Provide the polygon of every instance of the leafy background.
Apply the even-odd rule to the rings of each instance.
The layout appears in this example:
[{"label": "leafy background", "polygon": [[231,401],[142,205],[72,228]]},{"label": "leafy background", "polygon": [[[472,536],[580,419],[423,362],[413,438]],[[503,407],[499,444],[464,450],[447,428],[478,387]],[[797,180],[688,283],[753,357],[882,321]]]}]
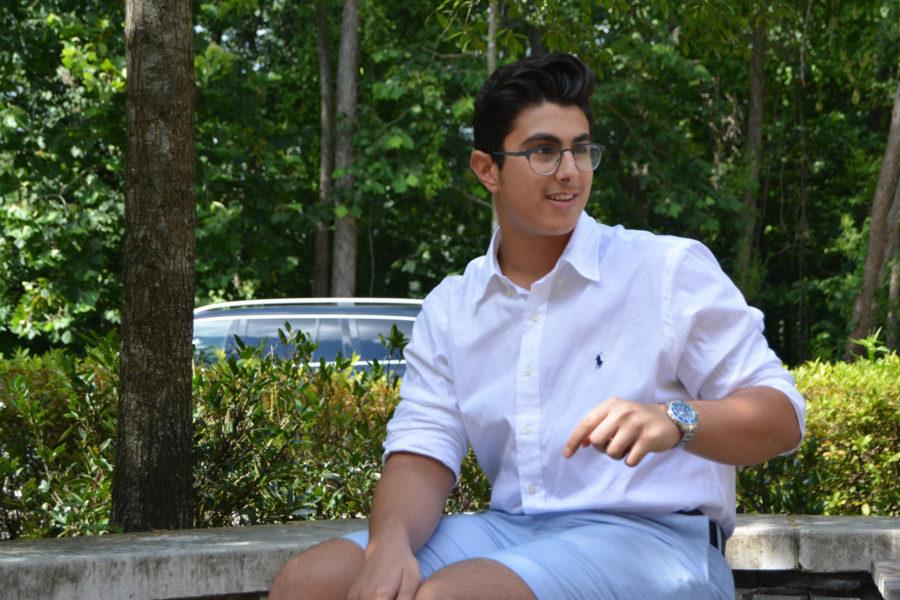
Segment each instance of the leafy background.
[{"label": "leafy background", "polygon": [[[765,123],[753,276],[743,293],[765,312],[768,341],[793,370],[809,401],[809,435],[799,453],[739,472],[739,505],[744,511],[898,515],[900,366],[875,338],[868,339],[869,358],[852,365],[837,363],[846,338],[853,299],[860,285],[869,207],[882,157],[900,65],[900,4],[890,0],[730,1],[506,0],[497,37],[501,64],[541,49],[575,51],[597,71],[594,137],[608,148],[595,180],[588,210],[606,222],[701,239],[732,272],[740,223],[740,194],[748,178],[743,158],[749,77],[749,14],[765,5],[767,20]],[[124,3],[98,0],[11,0],[0,9],[0,293],[0,539],[109,531],[110,476],[114,440],[117,343],[112,333],[120,323],[125,129]],[[197,305],[216,300],[309,295],[314,227],[336,216],[318,206],[319,88],[312,5],[284,0],[194,1],[196,81]],[[358,294],[419,297],[485,250],[490,232],[489,198],[468,170],[473,96],[486,74],[486,7],[484,2],[392,3],[364,0],[355,188],[341,202],[360,219]],[[312,369],[302,361],[292,366],[248,354],[231,362],[198,366],[194,374],[197,526],[363,515],[379,470],[377,450],[397,391],[390,374],[355,375],[344,366]],[[470,510],[485,505],[487,487],[470,456],[450,510]],[[327,0],[332,40],[337,39],[340,2]],[[880,286],[878,322],[885,323],[887,285]]]},{"label": "leafy background", "polygon": [[[13,0],[0,13],[0,157],[0,352],[84,346],[82,335],[114,329],[120,321],[122,258],[125,64],[123,4],[91,0]],[[769,341],[788,364],[840,356],[864,260],[868,210],[884,148],[900,54],[900,4],[887,0],[764,3],[768,22],[765,123],[753,276],[743,292],[766,313]],[[711,247],[729,272],[733,269],[739,225],[740,192],[748,181],[742,154],[748,95],[749,16],[762,3],[703,1],[681,3],[556,0],[531,3],[504,1],[498,37],[500,64],[540,49],[576,51],[598,71],[594,134],[608,149],[596,179],[588,210],[606,222],[698,238]],[[309,295],[313,235],[317,222],[332,223],[334,215],[317,204],[319,133],[318,69],[312,4],[272,0],[194,2],[197,91],[197,305],[215,300]],[[355,189],[341,203],[360,218],[358,294],[420,298],[448,273],[458,272],[485,249],[490,232],[488,198],[467,169],[473,96],[485,75],[486,6],[483,2],[393,3],[364,0]],[[332,41],[338,37],[340,2],[327,1]],[[887,284],[879,291],[879,322],[884,322]]]}]

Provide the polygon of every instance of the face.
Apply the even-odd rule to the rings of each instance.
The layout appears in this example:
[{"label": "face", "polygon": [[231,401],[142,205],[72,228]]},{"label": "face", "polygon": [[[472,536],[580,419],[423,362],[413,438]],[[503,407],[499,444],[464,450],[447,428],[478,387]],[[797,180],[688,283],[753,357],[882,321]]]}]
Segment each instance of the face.
[{"label": "face", "polygon": [[[472,157],[472,168],[486,187],[493,193],[499,221],[505,240],[511,236],[524,240],[534,240],[542,238],[567,238],[573,230],[590,194],[593,172],[583,172],[577,169],[571,152],[563,152],[558,170],[553,175],[539,175],[532,170],[526,156],[506,156],[502,169],[486,153],[475,151]],[[525,151],[538,146],[554,146],[558,148],[570,148],[575,144],[589,142],[589,124],[582,110],[576,106],[562,106],[551,103],[545,103],[522,111],[514,122],[512,129],[505,139],[503,152]]]}]

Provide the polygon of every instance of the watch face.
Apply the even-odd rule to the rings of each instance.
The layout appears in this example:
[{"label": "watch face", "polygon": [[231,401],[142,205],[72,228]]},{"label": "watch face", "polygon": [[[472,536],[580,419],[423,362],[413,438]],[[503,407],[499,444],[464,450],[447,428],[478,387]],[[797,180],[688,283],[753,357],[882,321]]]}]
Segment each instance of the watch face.
[{"label": "watch face", "polygon": [[688,425],[692,425],[696,423],[697,419],[696,411],[688,404],[683,402],[674,402],[671,406],[671,410],[676,419]]}]

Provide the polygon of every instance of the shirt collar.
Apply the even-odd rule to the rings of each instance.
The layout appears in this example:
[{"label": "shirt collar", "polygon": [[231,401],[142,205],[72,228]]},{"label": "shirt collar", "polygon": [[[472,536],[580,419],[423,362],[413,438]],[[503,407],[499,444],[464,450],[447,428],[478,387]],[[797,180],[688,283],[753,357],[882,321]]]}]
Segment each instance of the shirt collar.
[{"label": "shirt collar", "polygon": [[[587,280],[599,281],[599,250],[601,235],[594,219],[582,211],[571,237],[554,270],[558,268],[559,262],[567,263],[580,275]],[[501,285],[512,285],[501,282],[506,279],[501,271],[497,257],[501,238],[501,231],[498,227],[494,232],[486,254],[476,269],[469,299],[470,304],[475,304],[483,298],[492,282]]]},{"label": "shirt collar", "polygon": [[601,228],[597,226],[596,221],[586,213],[582,211],[571,238],[559,260],[567,263],[585,279],[596,282],[600,280],[599,271],[600,246],[602,239]]}]

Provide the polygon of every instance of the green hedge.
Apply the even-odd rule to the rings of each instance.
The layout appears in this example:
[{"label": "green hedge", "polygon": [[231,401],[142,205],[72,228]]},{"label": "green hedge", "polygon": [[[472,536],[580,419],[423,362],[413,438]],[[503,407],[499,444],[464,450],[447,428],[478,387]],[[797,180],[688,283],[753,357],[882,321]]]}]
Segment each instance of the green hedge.
[{"label": "green hedge", "polygon": [[800,449],[791,456],[778,458],[757,466],[738,470],[738,508],[743,512],[843,515],[900,515],[900,409],[900,356],[894,353],[874,359],[832,364],[817,361],[804,364],[793,371],[799,389],[807,401],[807,435]]},{"label": "green hedge", "polygon": [[[349,360],[309,366],[310,343],[298,336],[294,361],[277,361],[262,357],[257,349],[244,347],[239,358],[195,367],[193,384],[196,461],[195,501],[197,526],[237,525],[366,515],[379,474],[381,446],[385,425],[397,401],[397,376],[378,367],[364,374],[352,371]],[[86,358],[75,358],[58,351],[35,357],[22,353],[0,360],[0,538],[64,536],[113,531],[109,522],[118,364],[115,338],[94,339]],[[809,363],[793,371],[808,400],[808,435],[798,453],[739,471],[738,502],[741,512],[900,515],[897,481],[900,454],[900,356],[892,354],[851,364]],[[448,507],[450,511],[477,510],[486,506],[490,489],[470,454]]]}]

